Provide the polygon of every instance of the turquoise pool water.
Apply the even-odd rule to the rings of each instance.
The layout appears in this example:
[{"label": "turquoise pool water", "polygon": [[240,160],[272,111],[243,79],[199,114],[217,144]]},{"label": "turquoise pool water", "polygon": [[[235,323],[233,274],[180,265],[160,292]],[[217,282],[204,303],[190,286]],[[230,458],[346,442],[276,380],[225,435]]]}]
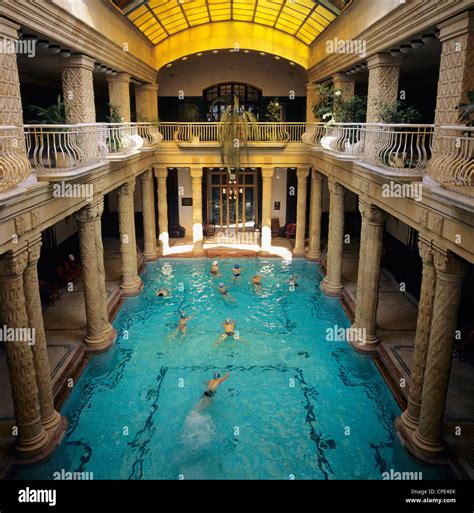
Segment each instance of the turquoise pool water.
[{"label": "turquoise pool water", "polygon": [[[213,278],[209,272],[211,261],[204,259],[172,260],[148,264],[144,277],[145,289],[139,297],[127,299],[114,324],[119,334],[116,345],[108,353],[94,357],[75,386],[62,411],[69,421],[67,437],[52,458],[42,464],[13,470],[11,478],[52,479],[55,472],[89,472],[96,479],[382,479],[382,472],[421,472],[423,480],[441,478],[437,470],[416,464],[401,446],[394,432],[393,421],[400,411],[389,390],[369,357],[354,352],[347,343],[327,340],[326,328],[349,327],[349,322],[337,299],[325,297],[319,289],[320,273],[318,265],[302,260],[293,261],[245,259],[220,261],[221,277]],[[214,372],[226,373],[232,373],[204,409],[196,408]],[[228,338],[218,347],[211,347],[222,332],[222,324],[226,316],[236,320],[240,339]],[[189,322],[187,337],[170,339],[182,310],[197,315]],[[218,281],[223,281],[237,301],[227,304],[217,290]],[[262,276],[262,290],[255,291],[249,280],[257,270]],[[237,262],[242,266],[242,278],[232,284],[232,265]],[[172,298],[158,298],[154,293],[164,285],[172,289]],[[297,274],[299,286],[291,290],[287,281],[292,272]]]}]

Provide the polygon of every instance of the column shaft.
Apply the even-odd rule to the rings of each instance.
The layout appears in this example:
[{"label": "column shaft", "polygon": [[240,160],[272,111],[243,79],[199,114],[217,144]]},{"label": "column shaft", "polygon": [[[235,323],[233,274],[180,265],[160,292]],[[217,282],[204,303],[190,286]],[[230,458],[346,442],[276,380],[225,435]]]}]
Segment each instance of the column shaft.
[{"label": "column shaft", "polygon": [[152,261],[157,259],[156,221],[155,220],[155,205],[153,181],[153,174],[151,169],[140,175],[141,183],[143,216],[144,242],[144,258],[148,261]]},{"label": "column shaft", "polygon": [[454,338],[461,295],[462,281],[467,268],[465,263],[452,254],[434,250],[434,264],[437,272],[435,293],[429,346],[423,382],[421,405],[418,427],[413,436],[413,442],[416,447],[425,457],[436,457],[446,449],[442,434],[444,413],[451,366]]},{"label": "column shaft", "polygon": [[309,247],[307,255],[307,259],[316,261],[320,259],[321,253],[320,247],[321,245],[321,235],[322,187],[323,177],[320,173],[313,169],[312,171],[310,205],[310,216],[309,239]]},{"label": "column shaft", "polygon": [[136,118],[138,122],[151,122],[156,123],[158,120],[158,84],[143,84],[135,87]]},{"label": "column shaft", "polygon": [[202,208],[202,180],[203,172],[202,168],[195,168],[190,170],[192,181],[192,204],[193,226],[193,252],[197,255],[204,255],[203,244]]},{"label": "column shaft", "polygon": [[[364,265],[366,252],[367,238],[367,225],[362,218],[359,253],[358,270],[357,285],[356,296],[355,319],[352,328],[361,328],[360,324],[361,302],[364,292],[363,293],[364,283],[365,283],[363,278],[364,270]],[[364,206],[360,204],[362,200],[359,199],[359,209],[362,213]]]},{"label": "column shaft", "polygon": [[392,104],[396,102],[398,98],[398,90],[401,61],[394,58],[387,54],[376,54],[368,59],[369,78],[368,93],[367,123],[375,123],[380,121],[380,117],[379,112],[380,108],[380,104]]},{"label": "column shaft", "polygon": [[270,168],[271,169],[262,169],[262,221],[261,244],[261,248],[260,252],[263,257],[266,254],[270,251],[272,244],[271,222],[272,202],[272,189],[274,169]]},{"label": "column shaft", "polygon": [[342,267],[344,235],[345,197],[345,188],[339,184],[333,179],[329,177],[328,183],[330,194],[329,226],[326,275],[320,286],[324,292],[329,295],[340,295],[343,289],[342,280]]},{"label": "column shaft", "polygon": [[96,123],[96,118],[94,96],[93,78],[94,60],[87,56],[83,55],[71,56],[64,65],[62,73],[63,96],[66,109],[66,119],[68,124],[85,123]]},{"label": "column shaft", "polygon": [[[35,369],[31,347],[27,340],[21,340],[15,336],[13,340],[5,340],[4,345],[6,350],[7,362],[15,412],[16,424],[18,431],[16,442],[16,448],[20,456],[27,457],[36,455],[44,449],[48,442],[48,436],[41,422],[41,415]],[[25,329],[29,327],[23,283],[23,273],[26,267],[28,259],[27,250],[24,248],[16,253],[10,252],[0,256],[0,322],[2,326],[13,329]]]},{"label": "column shaft", "polygon": [[169,249],[168,215],[167,194],[167,187],[166,182],[168,171],[167,169],[158,169],[154,171],[157,179],[158,209],[159,238],[160,244],[160,252],[163,256]]},{"label": "column shaft", "polygon": [[297,214],[296,229],[295,246],[293,250],[293,256],[305,256],[305,242],[306,220],[306,207],[307,185],[307,178],[309,173],[309,169],[298,169],[297,172],[298,186],[297,195]]},{"label": "column shaft", "polygon": [[317,84],[307,83],[306,86],[307,97],[306,98],[306,123],[314,123],[320,120],[316,118],[313,109],[318,102]]},{"label": "column shaft", "polygon": [[122,294],[126,296],[134,296],[138,294],[144,286],[138,274],[138,266],[135,227],[134,197],[135,183],[134,178],[118,188],[119,227],[121,248],[122,268],[122,282],[121,284]]},{"label": "column shaft", "polygon": [[353,77],[341,72],[342,73],[336,73],[333,77],[334,91],[341,91],[341,100],[347,101],[353,98],[355,93],[355,81]]},{"label": "column shaft", "polygon": [[130,92],[130,75],[119,71],[116,76],[108,76],[109,100],[110,105],[118,107],[124,123],[131,122]]}]

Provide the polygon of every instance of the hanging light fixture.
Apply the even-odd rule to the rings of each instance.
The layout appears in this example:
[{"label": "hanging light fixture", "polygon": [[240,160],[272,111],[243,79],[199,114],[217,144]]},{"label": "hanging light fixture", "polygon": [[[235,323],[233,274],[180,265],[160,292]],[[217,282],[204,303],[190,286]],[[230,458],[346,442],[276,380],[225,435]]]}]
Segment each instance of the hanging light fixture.
[{"label": "hanging light fixture", "polygon": [[413,39],[410,44],[412,48],[417,49],[423,47],[424,43],[423,44],[423,40],[419,39]]}]

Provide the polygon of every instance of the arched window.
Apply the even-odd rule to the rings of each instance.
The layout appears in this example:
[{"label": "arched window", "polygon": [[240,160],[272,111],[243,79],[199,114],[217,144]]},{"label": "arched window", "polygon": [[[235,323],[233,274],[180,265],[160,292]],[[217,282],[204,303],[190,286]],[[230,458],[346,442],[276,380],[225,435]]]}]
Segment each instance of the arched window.
[{"label": "arched window", "polygon": [[260,102],[262,93],[260,89],[247,84],[237,83],[223,83],[214,85],[204,90],[203,95],[208,107],[208,117],[209,121],[218,121],[226,107],[223,105],[212,105],[215,100],[222,99],[231,102],[234,95],[239,98],[240,105],[249,111],[254,113],[258,120],[259,114]]}]

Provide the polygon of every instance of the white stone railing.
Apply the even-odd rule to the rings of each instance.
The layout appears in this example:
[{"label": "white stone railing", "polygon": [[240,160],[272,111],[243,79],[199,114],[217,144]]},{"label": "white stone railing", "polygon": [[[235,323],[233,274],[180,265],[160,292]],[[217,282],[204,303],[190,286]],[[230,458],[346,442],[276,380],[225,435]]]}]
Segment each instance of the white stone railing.
[{"label": "white stone railing", "polygon": [[143,139],[143,148],[150,148],[155,146],[163,140],[163,136],[160,132],[158,126],[150,123],[144,122],[136,122],[137,131],[138,135]]},{"label": "white stone railing", "polygon": [[361,138],[363,149],[362,160],[375,166],[386,169],[393,169],[412,174],[424,174],[429,160],[432,154],[432,148],[434,125],[426,124],[364,124],[361,129],[362,133]]},{"label": "white stone railing", "polygon": [[302,142],[318,148],[322,147],[321,146],[321,140],[324,135],[326,135],[327,123],[317,122],[312,123],[307,123],[305,130],[301,138]]},{"label": "white stone railing", "polygon": [[474,127],[461,126],[457,125],[445,125],[437,128],[436,132],[433,156],[428,164],[427,171],[428,176],[440,184],[443,188],[469,196],[474,198]]},{"label": "white stone railing", "polygon": [[320,139],[320,146],[324,149],[342,155],[350,157],[358,157],[363,155],[364,145],[364,127],[362,124],[342,123],[331,123],[326,125],[324,134]]},{"label": "white stone railing", "polygon": [[[221,124],[217,122],[186,123],[173,123],[163,122],[158,125],[164,141],[182,143],[200,143],[213,142],[218,143],[220,140]],[[306,123],[284,123],[258,122],[254,126],[250,127],[248,141],[256,143],[274,143],[301,142],[306,128]],[[239,133],[239,128],[237,128],[237,137],[244,138]]]},{"label": "white stone railing", "polygon": [[[144,140],[139,133],[137,123],[108,123],[104,125],[106,137],[107,157],[112,158],[116,158],[128,155],[141,149],[144,145]],[[140,124],[142,133],[145,132],[144,124]],[[147,125],[151,127],[151,123]]]},{"label": "white stone railing", "polygon": [[19,138],[19,129],[15,126],[0,126],[0,193],[10,190],[14,188],[28,177],[31,171],[31,166],[25,154],[23,142]]},{"label": "white stone railing", "polygon": [[52,125],[32,124],[24,126],[26,150],[31,166],[41,172],[47,170],[65,171],[74,169],[78,167],[93,164],[104,159],[107,153],[105,124],[80,124],[70,125],[64,124]]}]

